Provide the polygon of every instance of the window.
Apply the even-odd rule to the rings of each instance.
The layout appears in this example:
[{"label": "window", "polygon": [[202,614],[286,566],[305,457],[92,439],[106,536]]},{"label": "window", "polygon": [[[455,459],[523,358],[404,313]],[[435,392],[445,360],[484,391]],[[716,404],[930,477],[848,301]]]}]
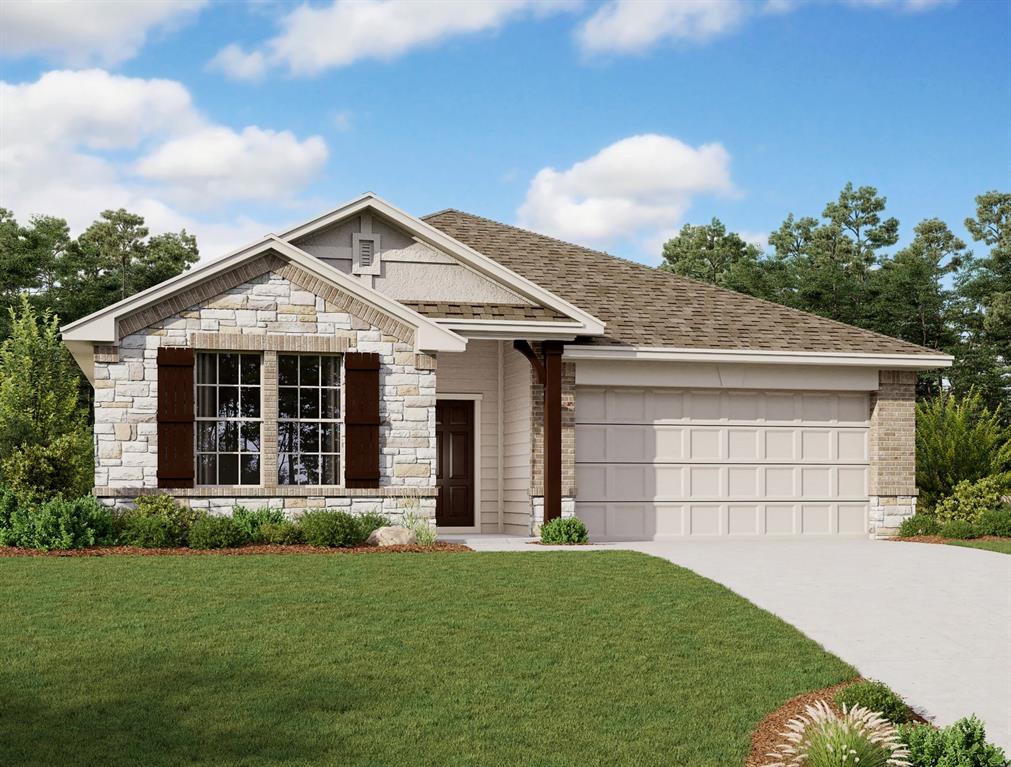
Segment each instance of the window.
[{"label": "window", "polygon": [[257,354],[219,353],[199,353],[197,357],[196,384],[197,413],[196,417],[197,483],[203,485],[260,485],[261,447],[261,356]]},{"label": "window", "polygon": [[282,485],[340,485],[341,356],[337,355],[278,354],[278,483]]}]

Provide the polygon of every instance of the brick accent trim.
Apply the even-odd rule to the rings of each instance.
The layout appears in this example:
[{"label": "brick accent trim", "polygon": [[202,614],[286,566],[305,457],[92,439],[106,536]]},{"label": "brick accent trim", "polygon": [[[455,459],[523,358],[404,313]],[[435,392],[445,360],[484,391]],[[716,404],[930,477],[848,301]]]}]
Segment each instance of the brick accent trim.
[{"label": "brick accent trim", "polygon": [[881,370],[879,374],[879,389],[870,396],[870,466],[869,491],[871,496],[913,496],[917,495],[915,460],[915,403],[917,374],[912,371],[897,371]]},{"label": "brick accent trim", "polygon": [[126,336],[216,296],[263,274],[274,270],[287,263],[275,254],[269,253],[254,260],[238,265],[233,269],[189,288],[154,305],[120,319],[118,323],[119,337]]},{"label": "brick accent trim", "polygon": [[379,328],[387,334],[405,343],[414,344],[415,332],[413,328],[384,312],[348,293],[292,264],[286,264],[276,272],[282,277],[334,305],[341,311],[349,313]]},{"label": "brick accent trim", "polygon": [[263,351],[337,353],[346,352],[351,343],[349,338],[345,337],[283,334],[255,334],[197,332],[190,334],[190,343],[195,349],[220,350]]}]

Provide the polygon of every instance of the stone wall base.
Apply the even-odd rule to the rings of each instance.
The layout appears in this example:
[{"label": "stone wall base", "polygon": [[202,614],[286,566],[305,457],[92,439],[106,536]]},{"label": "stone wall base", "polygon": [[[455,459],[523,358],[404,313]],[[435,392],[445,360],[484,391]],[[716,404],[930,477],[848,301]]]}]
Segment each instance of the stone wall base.
[{"label": "stone wall base", "polygon": [[[544,519],[544,496],[531,496],[531,534],[537,536],[540,534],[540,529]],[[575,516],[575,498],[570,496],[563,496],[561,500],[561,508],[562,517],[571,517]]]},{"label": "stone wall base", "polygon": [[879,495],[870,497],[869,524],[869,533],[872,538],[887,538],[896,536],[903,521],[916,513],[917,497],[913,495]]},{"label": "stone wall base", "polygon": [[[431,526],[435,528],[435,513],[436,497],[422,497],[414,499],[406,499],[402,497],[368,497],[364,498],[338,497],[205,497],[177,498],[178,502],[191,508],[204,510],[213,516],[230,516],[235,505],[252,509],[266,507],[282,509],[288,518],[297,520],[305,511],[323,509],[361,514],[369,512],[377,512],[388,516],[395,524],[402,521],[405,513],[412,512],[417,515],[428,518]],[[98,497],[98,502],[118,510],[133,508],[135,499],[118,497]]]}]

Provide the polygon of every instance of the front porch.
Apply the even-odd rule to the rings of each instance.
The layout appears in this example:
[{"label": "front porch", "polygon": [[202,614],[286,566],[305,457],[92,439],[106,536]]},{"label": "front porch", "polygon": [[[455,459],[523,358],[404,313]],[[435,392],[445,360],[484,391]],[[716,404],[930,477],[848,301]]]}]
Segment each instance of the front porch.
[{"label": "front porch", "polygon": [[529,537],[544,519],[574,512],[574,366],[562,361],[560,345],[536,343],[519,352],[512,340],[471,339],[463,353],[439,353],[436,380],[437,484],[440,496],[436,522],[441,535],[468,534],[499,534]]}]

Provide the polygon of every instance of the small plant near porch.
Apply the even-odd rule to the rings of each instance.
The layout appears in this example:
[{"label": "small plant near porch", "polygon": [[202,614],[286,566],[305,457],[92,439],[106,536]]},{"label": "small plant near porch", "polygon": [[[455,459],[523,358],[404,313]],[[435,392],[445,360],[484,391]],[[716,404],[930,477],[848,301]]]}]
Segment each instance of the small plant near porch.
[{"label": "small plant near porch", "polygon": [[554,544],[567,545],[588,543],[588,531],[584,523],[576,517],[560,517],[549,521],[541,526],[541,542],[545,544]]}]

